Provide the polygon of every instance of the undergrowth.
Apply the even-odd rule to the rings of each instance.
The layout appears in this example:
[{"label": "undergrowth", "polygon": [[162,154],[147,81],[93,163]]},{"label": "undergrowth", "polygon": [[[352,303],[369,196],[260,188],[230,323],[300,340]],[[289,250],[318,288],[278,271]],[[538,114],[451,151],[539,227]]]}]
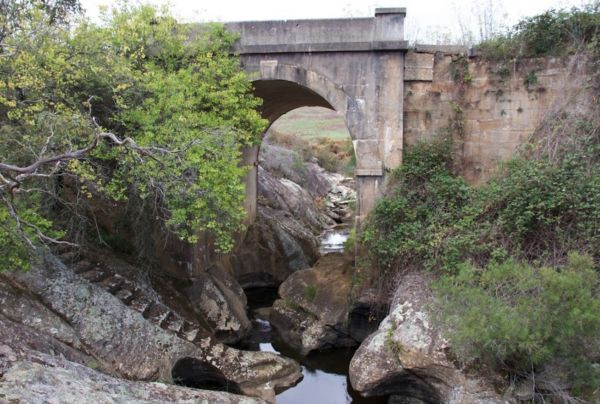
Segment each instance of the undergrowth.
[{"label": "undergrowth", "polygon": [[267,141],[294,151],[305,161],[317,160],[320,166],[331,172],[339,173],[348,176],[352,176],[356,162],[353,146],[350,138],[343,140],[321,137],[304,138],[298,135],[280,132],[270,129]]},{"label": "undergrowth", "polygon": [[493,60],[512,60],[520,58],[527,58],[545,56],[564,56],[568,54],[590,49],[597,54],[600,50],[599,34],[600,20],[600,3],[594,2],[579,8],[573,8],[569,10],[560,10],[552,9],[538,15],[524,19],[503,35],[499,35],[491,39],[484,41],[477,46],[478,51],[486,58]]},{"label": "undergrowth", "polygon": [[435,308],[439,321],[445,325],[454,348],[464,361],[506,373],[507,377],[517,380],[536,375],[538,382],[545,367],[558,361],[565,369],[561,374],[575,393],[590,393],[600,388],[600,376],[594,361],[600,349],[598,335],[600,328],[600,178],[600,148],[594,125],[547,149],[548,139],[539,140],[520,156],[502,164],[495,178],[482,186],[473,187],[453,173],[452,144],[447,140],[419,144],[407,150],[403,166],[392,173],[392,180],[387,195],[381,199],[367,221],[361,239],[370,266],[377,269],[378,283],[392,288],[403,272],[414,270],[431,270],[439,280],[434,284],[440,298]]},{"label": "undergrowth", "polygon": [[[596,402],[600,399],[600,242],[600,116],[597,105],[587,103],[575,108],[560,107],[548,114],[516,157],[501,164],[493,178],[483,185],[471,187],[456,173],[461,161],[454,161],[452,140],[445,139],[415,145],[405,152],[403,165],[392,173],[386,193],[369,216],[361,233],[360,248],[365,254],[363,269],[371,269],[371,285],[385,285],[391,292],[406,271],[431,271],[436,279],[433,286],[438,298],[431,308],[436,320],[447,332],[453,352],[463,366],[500,372],[508,383],[520,384],[526,379],[532,383],[531,402],[579,402],[574,396]],[[515,63],[519,58],[567,55],[585,51],[598,61],[600,53],[600,3],[568,11],[552,10],[524,20],[508,33],[478,45],[483,58]],[[530,71],[524,81],[526,87],[537,85],[536,71]],[[503,80],[511,73],[504,63],[498,74]],[[598,74],[591,77],[591,88],[597,87]],[[457,81],[463,77],[456,68],[452,73]]]}]

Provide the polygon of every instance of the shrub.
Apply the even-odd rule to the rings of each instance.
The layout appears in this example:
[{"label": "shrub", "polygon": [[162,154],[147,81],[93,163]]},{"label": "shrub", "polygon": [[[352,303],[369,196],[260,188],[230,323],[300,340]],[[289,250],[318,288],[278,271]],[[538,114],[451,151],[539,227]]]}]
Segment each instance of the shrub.
[{"label": "shrub", "polygon": [[491,262],[483,271],[469,264],[462,264],[457,276],[444,276],[435,285],[440,298],[436,305],[437,319],[445,324],[454,350],[468,360],[477,360],[484,365],[522,375],[541,370],[551,361],[557,361],[568,366],[569,372],[568,377],[576,389],[592,391],[600,386],[600,370],[593,366],[593,355],[600,351],[600,275],[594,268],[592,258],[574,253],[569,256],[568,264],[562,268],[538,267],[510,259],[500,263]]},{"label": "shrub", "polygon": [[418,144],[407,151],[403,166],[393,172],[394,190],[388,195],[380,200],[370,216],[362,233],[362,240],[366,245],[372,264],[387,273],[393,273],[397,270],[418,266],[432,267],[446,265],[439,253],[440,244],[447,236],[448,229],[463,216],[462,212],[470,200],[470,191],[468,185],[462,179],[451,174],[452,159],[451,146],[447,140],[430,144]]},{"label": "shrub", "polygon": [[356,229],[353,227],[350,232],[348,236],[348,237],[344,243],[344,251],[348,253],[354,253],[355,249],[356,239]]},{"label": "shrub", "polygon": [[600,150],[594,143],[580,149],[567,151],[561,158],[551,161],[545,155],[538,158],[516,158],[504,164],[497,176],[479,188],[472,188],[451,172],[450,146],[445,143],[423,144],[407,150],[404,165],[393,174],[396,182],[389,193],[379,201],[367,222],[361,240],[366,243],[372,265],[385,273],[396,273],[402,269],[423,268],[453,272],[465,260],[483,267],[492,259],[510,256],[527,261],[538,261],[547,265],[563,265],[566,261],[568,251],[575,250],[591,255],[600,261],[600,166],[591,162],[597,161]]},{"label": "shrub", "polygon": [[560,56],[582,49],[588,45],[596,46],[598,39],[598,28],[600,24],[600,4],[596,2],[580,8],[573,8],[569,10],[550,10],[536,16],[526,18],[521,21],[505,34],[480,43],[477,48],[484,57],[493,60],[506,60],[521,57],[534,57],[548,55]]},{"label": "shrub", "polygon": [[310,301],[313,301],[315,298],[317,293],[317,289],[316,286],[312,285],[307,285],[304,289],[304,293],[306,298]]}]

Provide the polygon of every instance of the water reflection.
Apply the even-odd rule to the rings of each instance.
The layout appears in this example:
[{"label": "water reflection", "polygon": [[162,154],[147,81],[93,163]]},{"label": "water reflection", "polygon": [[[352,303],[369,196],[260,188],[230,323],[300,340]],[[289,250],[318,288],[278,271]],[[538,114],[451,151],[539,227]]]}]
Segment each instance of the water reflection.
[{"label": "water reflection", "polygon": [[277,296],[277,290],[273,288],[261,288],[246,291],[248,299],[249,313],[253,326],[252,330],[246,339],[236,346],[242,349],[274,352],[294,359],[302,365],[303,379],[299,384],[277,395],[277,404],[288,404],[379,404],[387,403],[386,397],[375,397],[365,398],[352,389],[347,375],[350,361],[355,350],[350,348],[343,348],[313,353],[305,357],[300,356],[295,350],[287,345],[272,329],[268,319],[270,307]]},{"label": "water reflection", "polygon": [[348,238],[350,230],[346,225],[340,227],[332,229],[327,230],[321,235],[321,239],[320,252],[323,255],[328,253],[337,252],[343,252],[344,248],[344,243]]}]

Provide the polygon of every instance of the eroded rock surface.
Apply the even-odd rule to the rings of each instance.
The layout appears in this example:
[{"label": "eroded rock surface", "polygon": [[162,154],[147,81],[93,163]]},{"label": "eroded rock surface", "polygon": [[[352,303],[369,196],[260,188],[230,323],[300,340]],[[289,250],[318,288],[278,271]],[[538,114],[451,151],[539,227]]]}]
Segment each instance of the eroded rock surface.
[{"label": "eroded rock surface", "polygon": [[[222,344],[207,333],[191,342],[146,320],[140,313],[128,308],[119,299],[97,285],[81,277],[50,255],[45,265],[40,265],[27,272],[8,273],[2,276],[25,293],[30,294],[53,313],[63,319],[63,328],[54,338],[68,346],[81,346],[85,355],[94,359],[96,366],[115,376],[122,377],[132,380],[151,381],[161,380],[172,381],[171,371],[179,359],[190,357],[214,366],[229,380],[237,385],[242,393],[273,400],[275,393],[296,383],[301,377],[299,365],[293,361],[271,353],[239,351]],[[20,320],[15,315],[13,321],[20,321],[40,333],[46,333],[53,317],[39,315],[40,321]]]},{"label": "eroded rock surface", "polygon": [[199,403],[226,403],[237,404],[264,403],[262,400],[221,392],[200,390],[154,382],[138,382],[115,378],[90,368],[63,358],[25,349],[14,349],[6,345],[0,345],[0,369],[2,376],[0,383],[0,402],[47,403],[59,402],[64,403],[80,403],[84,401],[91,403]]},{"label": "eroded rock surface", "polygon": [[354,389],[366,395],[398,395],[397,400],[404,396],[430,403],[451,403],[455,404],[486,403],[507,403],[512,402],[500,396],[483,380],[464,374],[446,357],[448,345],[441,335],[440,330],[432,325],[427,307],[434,297],[429,287],[430,281],[428,274],[416,273],[404,275],[394,298],[391,312],[380,325],[378,330],[364,341],[355,354],[350,364],[349,377]]},{"label": "eroded rock surface", "polygon": [[342,254],[332,253],[322,257],[313,268],[298,271],[291,275],[279,288],[279,294],[281,298],[274,303],[270,317],[271,323],[287,343],[298,350],[300,354],[305,355],[314,350],[336,347],[353,346],[358,343],[349,336],[348,323],[349,298],[352,280],[352,265],[350,260]]},{"label": "eroded rock surface", "polygon": [[225,265],[229,268],[243,288],[271,286],[278,286],[295,271],[312,267],[319,257],[319,237],[323,230],[350,219],[353,213],[352,207],[356,197],[353,180],[339,174],[329,173],[314,162],[304,162],[296,152],[277,146],[266,144],[261,151],[260,165],[258,169],[258,200],[256,221],[249,228],[234,254],[226,259]]},{"label": "eroded rock surface", "polygon": [[318,235],[324,227],[329,226],[334,222],[319,210],[309,192],[291,180],[276,177],[270,172],[259,166],[259,197],[256,222],[250,226],[241,245],[230,258],[230,264],[237,280],[243,288],[269,286],[277,286],[287,278],[294,271],[310,267],[319,257],[319,242]]}]

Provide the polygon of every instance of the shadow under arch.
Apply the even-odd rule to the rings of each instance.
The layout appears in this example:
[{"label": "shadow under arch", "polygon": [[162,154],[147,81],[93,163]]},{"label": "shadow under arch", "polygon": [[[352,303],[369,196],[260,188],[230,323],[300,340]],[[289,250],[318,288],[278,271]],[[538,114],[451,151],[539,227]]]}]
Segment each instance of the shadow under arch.
[{"label": "shadow under arch", "polygon": [[269,126],[283,115],[288,112],[301,107],[318,106],[334,110],[344,121],[352,140],[358,138],[355,127],[362,117],[363,113],[360,103],[356,101],[345,92],[343,88],[319,73],[297,66],[277,63],[267,68],[261,65],[261,71],[250,75],[255,77],[252,83],[254,87],[254,95],[262,99],[263,103],[260,109],[262,116],[269,121]]}]

